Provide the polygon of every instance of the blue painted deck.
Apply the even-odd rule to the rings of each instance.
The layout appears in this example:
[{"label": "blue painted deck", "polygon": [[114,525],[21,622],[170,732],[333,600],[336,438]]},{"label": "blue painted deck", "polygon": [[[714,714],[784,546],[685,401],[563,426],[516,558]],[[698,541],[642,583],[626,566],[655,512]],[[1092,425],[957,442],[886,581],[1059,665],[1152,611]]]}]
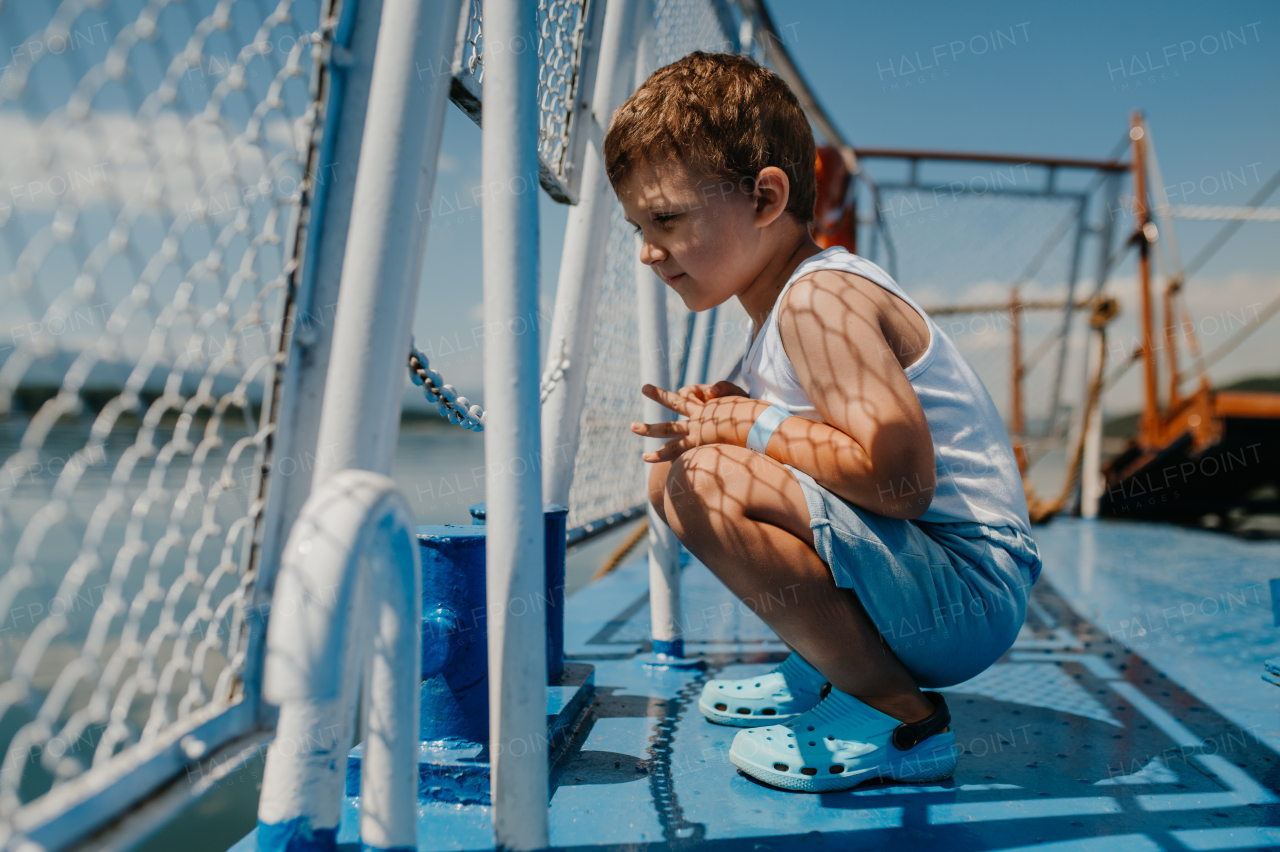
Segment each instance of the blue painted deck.
[{"label": "blue painted deck", "polygon": [[[956,850],[1036,848],[1048,852],[1253,849],[1280,847],[1280,690],[1261,679],[1263,659],[1280,652],[1266,581],[1280,572],[1280,542],[1253,543],[1161,525],[1063,520],[1035,531],[1047,564],[1019,641],[1003,659],[982,675],[947,691],[962,755],[953,781],[918,787],[865,786],[846,792],[810,796],[773,790],[738,775],[726,758],[735,730],[706,723],[695,701],[706,678],[763,672],[786,655],[776,637],[695,561],[684,570],[686,650],[707,659],[706,672],[651,672],[637,662],[648,649],[647,565],[638,559],[570,598],[564,643],[569,657],[595,665],[595,702],[552,774],[551,829],[553,844],[563,848],[767,850],[849,848]],[[432,804],[421,809],[420,850],[491,849],[489,807]],[[357,849],[356,799],[348,799],[339,841]],[[252,834],[237,849],[252,850]]]}]

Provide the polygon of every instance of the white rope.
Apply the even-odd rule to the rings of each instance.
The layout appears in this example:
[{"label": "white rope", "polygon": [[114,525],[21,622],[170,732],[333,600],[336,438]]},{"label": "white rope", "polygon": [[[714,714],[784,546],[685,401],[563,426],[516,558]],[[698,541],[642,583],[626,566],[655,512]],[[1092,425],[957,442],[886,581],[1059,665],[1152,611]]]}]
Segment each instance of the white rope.
[{"label": "white rope", "polygon": [[1175,205],[1170,208],[1173,218],[1223,221],[1228,220],[1280,222],[1280,208],[1272,207],[1245,207],[1194,205]]},{"label": "white rope", "polygon": [[[1255,221],[1280,222],[1280,207],[1199,205],[1165,205],[1155,204],[1152,211],[1158,215],[1178,219],[1210,221]],[[1126,197],[1122,203],[1131,213],[1137,209],[1133,197]]]},{"label": "white rope", "polygon": [[441,416],[465,429],[478,432],[482,431],[486,415],[481,406],[473,404],[464,396],[458,395],[456,388],[444,382],[442,376],[430,368],[427,357],[416,348],[416,343],[411,340],[411,344],[408,361],[411,379],[417,385],[423,388],[426,399],[435,405]]}]

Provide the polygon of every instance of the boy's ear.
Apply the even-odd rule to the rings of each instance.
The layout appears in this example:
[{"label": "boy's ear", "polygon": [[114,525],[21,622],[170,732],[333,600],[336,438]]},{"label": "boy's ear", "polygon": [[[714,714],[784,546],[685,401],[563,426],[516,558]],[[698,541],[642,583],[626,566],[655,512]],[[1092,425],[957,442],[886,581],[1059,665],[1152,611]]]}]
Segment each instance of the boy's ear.
[{"label": "boy's ear", "polygon": [[785,212],[789,198],[789,178],[783,170],[774,166],[768,166],[761,170],[756,177],[753,198],[756,208],[757,226],[764,227],[773,223]]}]

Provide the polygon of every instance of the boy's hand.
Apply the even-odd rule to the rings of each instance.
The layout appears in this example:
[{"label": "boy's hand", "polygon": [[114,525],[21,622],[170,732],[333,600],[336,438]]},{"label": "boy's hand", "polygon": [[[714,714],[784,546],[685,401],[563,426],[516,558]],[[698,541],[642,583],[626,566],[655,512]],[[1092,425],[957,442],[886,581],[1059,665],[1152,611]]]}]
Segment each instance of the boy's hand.
[{"label": "boy's hand", "polygon": [[705,403],[715,398],[730,396],[740,396],[745,397],[749,396],[748,392],[742,388],[728,381],[721,381],[714,384],[707,384],[691,385],[680,388],[677,392],[678,396],[693,399],[701,403]]},{"label": "boy's hand", "polygon": [[685,416],[687,420],[649,424],[635,422],[631,424],[632,431],[641,436],[670,439],[660,450],[643,453],[643,461],[654,463],[674,460],[684,452],[700,445],[718,443],[745,446],[747,436],[757,417],[770,406],[767,402],[748,398],[741,389],[727,381],[712,385],[685,386],[677,394],[646,383],[641,393],[672,411]]}]

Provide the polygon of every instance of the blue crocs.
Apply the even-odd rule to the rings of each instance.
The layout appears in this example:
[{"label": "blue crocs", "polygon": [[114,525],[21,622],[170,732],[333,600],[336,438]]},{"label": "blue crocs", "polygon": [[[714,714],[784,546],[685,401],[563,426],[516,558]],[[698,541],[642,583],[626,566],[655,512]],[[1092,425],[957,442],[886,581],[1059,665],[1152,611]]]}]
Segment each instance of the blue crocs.
[{"label": "blue crocs", "polygon": [[828,681],[822,674],[794,651],[773,671],[751,678],[732,680],[711,680],[706,683],[699,700],[699,709],[708,720],[718,724],[742,727],[770,725],[788,721],[816,706]]},{"label": "blue crocs", "polygon": [[871,707],[845,692],[833,689],[820,704],[785,725],[773,725],[741,731],[735,737],[730,752],[730,761],[747,775],[770,785],[793,791],[822,792],[850,789],[868,780],[881,779],[908,782],[932,782],[952,777],[957,761],[954,733],[942,731],[950,724],[950,716],[941,694],[925,692],[936,708],[932,716],[908,725]]}]

